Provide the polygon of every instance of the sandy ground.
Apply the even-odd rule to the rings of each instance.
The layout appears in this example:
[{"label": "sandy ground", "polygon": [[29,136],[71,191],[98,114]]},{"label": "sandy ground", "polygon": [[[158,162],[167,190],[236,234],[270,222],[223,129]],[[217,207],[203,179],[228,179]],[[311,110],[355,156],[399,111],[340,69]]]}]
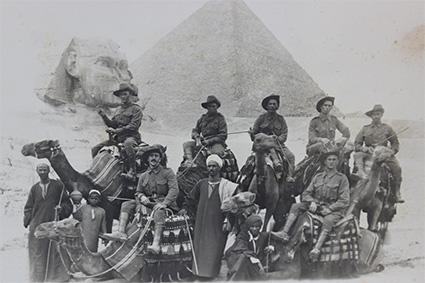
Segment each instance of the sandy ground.
[{"label": "sandy ground", "polygon": [[[100,117],[84,108],[66,109],[60,113],[36,101],[34,108],[23,110],[10,109],[13,113],[13,122],[2,122],[1,132],[0,209],[1,228],[0,233],[0,282],[28,282],[27,230],[22,227],[22,213],[29,189],[38,180],[35,170],[36,164],[46,161],[20,155],[20,150],[24,144],[45,139],[58,139],[70,162],[77,171],[83,172],[90,164],[90,148],[96,143],[106,138]],[[386,268],[383,272],[364,275],[358,278],[338,281],[349,282],[425,282],[424,269],[425,265],[424,240],[424,142],[423,135],[408,135],[400,139],[401,149],[397,156],[403,168],[402,194],[406,201],[404,205],[399,205],[396,217],[390,225],[385,244],[385,257],[382,263]],[[169,158],[169,167],[176,171],[182,157],[182,143],[190,137],[190,130],[195,124],[195,119],[185,119],[172,123],[179,126],[168,127],[158,121],[144,121],[142,126],[143,140],[151,144],[158,143],[166,145]],[[308,123],[311,118],[288,118],[289,134],[287,146],[295,153],[297,163],[304,157]],[[234,152],[241,168],[251,150],[251,144],[248,134],[229,135],[228,145]],[[253,124],[253,119],[227,118],[230,132],[247,130]],[[350,127],[353,137],[360,129],[369,120],[365,119],[347,119],[343,121]],[[415,122],[415,126],[420,125],[416,130],[423,133],[423,123]],[[361,226],[367,226],[363,217],[361,218]],[[50,176],[56,178],[55,173]]]}]

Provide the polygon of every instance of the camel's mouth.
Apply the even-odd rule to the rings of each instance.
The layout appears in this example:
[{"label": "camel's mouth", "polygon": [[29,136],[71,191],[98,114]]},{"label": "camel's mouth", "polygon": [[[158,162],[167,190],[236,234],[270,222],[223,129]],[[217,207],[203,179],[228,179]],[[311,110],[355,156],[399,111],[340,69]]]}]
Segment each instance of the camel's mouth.
[{"label": "camel's mouth", "polygon": [[43,223],[39,225],[34,233],[34,236],[38,239],[43,239],[58,240],[59,235],[56,232],[52,225],[47,225],[50,223]]},{"label": "camel's mouth", "polygon": [[46,140],[40,142],[28,144],[23,146],[21,153],[25,156],[33,156],[39,158],[47,158],[51,156],[52,155],[52,151],[54,151],[60,148],[59,142],[56,139],[55,141],[51,140]]}]

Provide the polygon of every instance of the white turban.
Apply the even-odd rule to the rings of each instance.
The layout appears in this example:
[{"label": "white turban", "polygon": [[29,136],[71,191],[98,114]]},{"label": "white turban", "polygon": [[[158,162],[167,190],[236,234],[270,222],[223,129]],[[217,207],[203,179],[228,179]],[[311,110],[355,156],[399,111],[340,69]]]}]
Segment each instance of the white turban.
[{"label": "white turban", "polygon": [[90,189],[89,196],[93,193],[96,194],[98,194],[100,197],[101,195],[100,191],[96,190],[97,189],[92,189],[91,191]]},{"label": "white turban", "polygon": [[213,154],[209,155],[206,161],[207,167],[210,162],[216,162],[220,168],[223,166],[223,162],[221,158],[217,155],[216,154]]}]

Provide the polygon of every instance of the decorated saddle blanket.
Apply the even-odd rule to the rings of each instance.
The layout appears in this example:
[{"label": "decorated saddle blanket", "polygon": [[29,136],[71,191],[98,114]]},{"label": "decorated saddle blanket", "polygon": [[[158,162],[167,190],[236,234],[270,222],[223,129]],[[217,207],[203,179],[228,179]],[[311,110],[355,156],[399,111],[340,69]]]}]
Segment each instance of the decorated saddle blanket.
[{"label": "decorated saddle blanket", "polygon": [[[360,229],[356,219],[352,215],[351,217],[345,218],[338,222],[329,235],[328,238],[322,246],[319,261],[322,262],[338,261],[343,260],[359,260],[359,241]],[[307,212],[311,219],[313,224],[312,245],[314,246],[317,241],[320,234],[323,217]]]},{"label": "decorated saddle blanket", "polygon": [[121,192],[123,188],[122,184],[122,180],[120,175],[122,171],[122,165],[119,160],[119,159],[113,156],[106,151],[100,153],[94,157],[89,169],[84,172],[88,179],[94,184],[95,188],[101,191],[102,195],[108,196],[108,199],[111,201],[115,199]]},{"label": "decorated saddle blanket", "polygon": [[148,216],[142,217],[139,222],[133,221],[127,228],[128,241],[124,242],[112,242],[102,253],[105,260],[118,272],[127,280],[133,278],[139,271],[143,267],[155,266],[155,272],[170,278],[177,278],[178,274],[187,271],[186,267],[191,265],[192,257],[192,246],[190,240],[193,234],[193,224],[187,216],[181,216],[173,215],[166,218],[165,226],[161,240],[161,252],[157,254],[146,253],[147,246],[152,244],[154,232],[154,222],[149,220]]}]

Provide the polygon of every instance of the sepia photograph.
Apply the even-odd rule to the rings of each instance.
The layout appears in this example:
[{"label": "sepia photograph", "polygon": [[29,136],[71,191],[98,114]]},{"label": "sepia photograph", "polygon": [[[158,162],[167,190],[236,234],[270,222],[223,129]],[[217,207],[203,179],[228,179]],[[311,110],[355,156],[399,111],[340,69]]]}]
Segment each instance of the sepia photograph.
[{"label": "sepia photograph", "polygon": [[379,0],[158,0],[22,1],[0,0],[0,282],[154,282],[295,281],[316,282],[425,282],[425,1]]}]

